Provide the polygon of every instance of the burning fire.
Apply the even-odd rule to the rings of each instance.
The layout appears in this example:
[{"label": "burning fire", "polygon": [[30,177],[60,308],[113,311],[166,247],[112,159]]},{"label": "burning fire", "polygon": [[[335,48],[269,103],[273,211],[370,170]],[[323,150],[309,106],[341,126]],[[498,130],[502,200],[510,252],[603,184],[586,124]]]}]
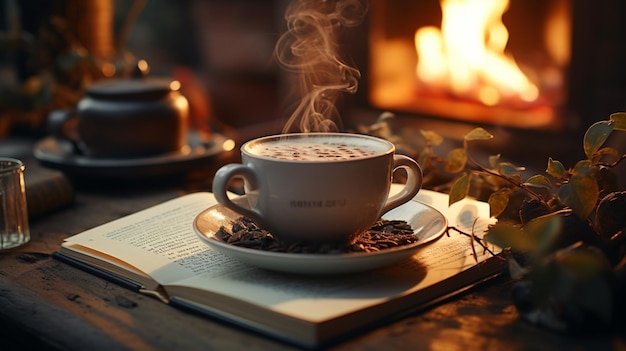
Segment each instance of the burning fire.
[{"label": "burning fire", "polygon": [[415,33],[415,47],[418,57],[416,73],[419,80],[430,88],[451,93],[457,96],[477,100],[488,106],[497,105],[505,101],[518,100],[529,103],[539,99],[539,89],[520,69],[513,58],[504,51],[510,35],[501,18],[509,7],[509,0],[440,0],[442,15],[441,29],[431,26],[419,28]]}]

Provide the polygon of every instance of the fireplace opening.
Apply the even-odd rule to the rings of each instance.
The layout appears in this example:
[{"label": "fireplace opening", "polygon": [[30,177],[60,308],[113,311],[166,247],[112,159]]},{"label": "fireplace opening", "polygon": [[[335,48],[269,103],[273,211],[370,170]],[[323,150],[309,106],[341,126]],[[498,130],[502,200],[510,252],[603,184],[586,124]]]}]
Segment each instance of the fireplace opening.
[{"label": "fireplace opening", "polygon": [[457,120],[528,129],[559,130],[567,124],[566,104],[568,99],[572,38],[572,0],[428,0],[411,2],[371,0],[367,45],[368,51],[367,99],[372,107],[383,110],[391,110]]}]

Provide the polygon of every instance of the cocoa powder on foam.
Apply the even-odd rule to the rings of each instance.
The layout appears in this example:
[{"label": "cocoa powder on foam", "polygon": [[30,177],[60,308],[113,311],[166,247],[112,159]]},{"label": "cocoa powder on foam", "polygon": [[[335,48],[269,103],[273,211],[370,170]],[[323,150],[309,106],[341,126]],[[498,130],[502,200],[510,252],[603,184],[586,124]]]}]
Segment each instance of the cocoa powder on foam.
[{"label": "cocoa powder on foam", "polygon": [[279,142],[264,143],[254,147],[252,152],[256,155],[288,160],[317,161],[342,160],[347,160],[371,156],[381,152],[363,145],[352,145],[340,142],[336,143],[332,142],[291,142],[281,141]]}]

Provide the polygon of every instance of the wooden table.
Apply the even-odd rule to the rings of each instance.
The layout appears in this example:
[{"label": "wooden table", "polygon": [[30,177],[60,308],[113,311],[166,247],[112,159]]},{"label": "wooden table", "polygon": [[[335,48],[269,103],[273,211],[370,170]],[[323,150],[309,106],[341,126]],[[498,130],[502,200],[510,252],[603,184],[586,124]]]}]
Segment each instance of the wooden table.
[{"label": "wooden table", "polygon": [[[31,221],[31,242],[19,249],[0,253],[0,349],[5,351],[26,349],[91,350],[294,350],[294,347],[231,326],[170,307],[157,300],[126,289],[53,259],[50,255],[58,250],[64,238],[187,192],[209,189],[211,170],[204,174],[196,174],[192,177],[112,184],[88,180],[78,181],[75,203],[70,207]],[[567,336],[537,328],[520,320],[510,298],[506,278],[485,284],[447,301],[393,323],[356,336],[335,346],[332,350],[505,350],[591,350],[626,349],[626,333],[624,328],[603,335],[587,336]],[[27,158],[27,171],[37,171],[37,165]]]}]

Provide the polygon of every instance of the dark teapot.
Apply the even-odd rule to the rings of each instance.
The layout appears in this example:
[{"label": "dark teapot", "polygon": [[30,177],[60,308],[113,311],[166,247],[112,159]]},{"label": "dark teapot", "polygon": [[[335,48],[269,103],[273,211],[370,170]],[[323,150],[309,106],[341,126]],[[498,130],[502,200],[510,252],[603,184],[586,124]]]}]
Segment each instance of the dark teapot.
[{"label": "dark teapot", "polygon": [[142,78],[140,79],[119,79],[103,80],[93,84],[86,89],[84,96],[73,111],[58,110],[51,113],[48,122],[50,133],[57,138],[71,141],[75,145],[77,153],[94,158],[127,158],[146,157],[180,151],[187,146],[187,139],[189,107],[187,99],[178,91],[179,86],[178,82],[166,79]]}]

